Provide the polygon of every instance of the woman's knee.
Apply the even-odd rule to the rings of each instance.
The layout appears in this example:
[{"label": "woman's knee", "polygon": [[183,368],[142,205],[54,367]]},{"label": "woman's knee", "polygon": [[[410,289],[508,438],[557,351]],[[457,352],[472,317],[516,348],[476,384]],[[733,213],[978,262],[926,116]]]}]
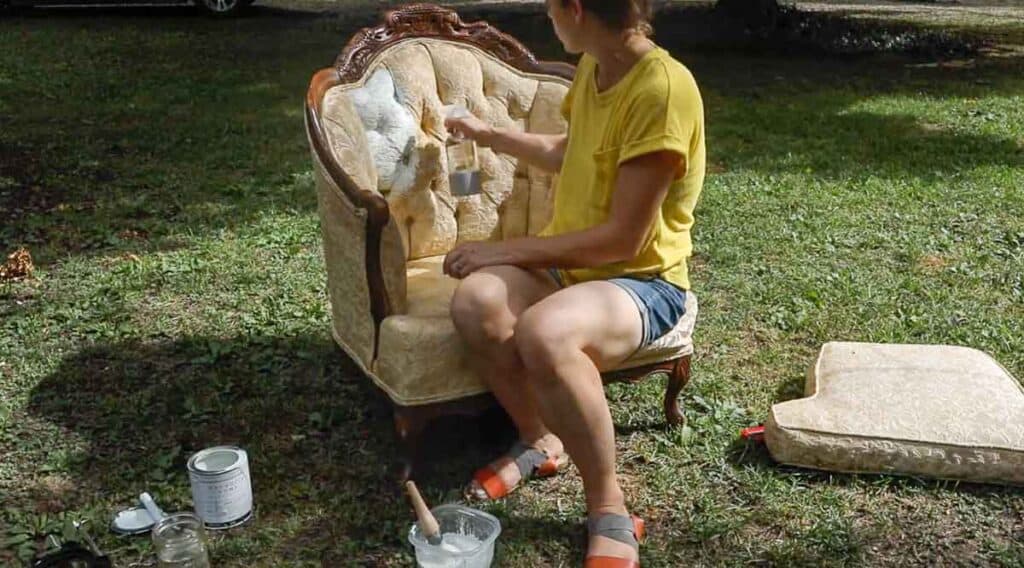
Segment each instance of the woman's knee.
[{"label": "woman's knee", "polygon": [[551,378],[558,363],[571,352],[579,350],[578,334],[569,321],[555,311],[539,309],[529,309],[521,315],[514,329],[514,338],[523,364],[531,378]]},{"label": "woman's knee", "polygon": [[508,294],[504,286],[483,275],[471,274],[460,283],[453,296],[450,309],[452,319],[460,334],[470,343],[487,342],[504,342],[513,334],[515,319],[508,305]]}]

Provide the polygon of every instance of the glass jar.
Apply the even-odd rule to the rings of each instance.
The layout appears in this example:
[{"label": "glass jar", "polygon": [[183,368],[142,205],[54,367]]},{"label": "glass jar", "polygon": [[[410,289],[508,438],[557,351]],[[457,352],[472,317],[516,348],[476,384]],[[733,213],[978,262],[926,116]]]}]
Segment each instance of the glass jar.
[{"label": "glass jar", "polygon": [[[449,182],[451,194],[459,196],[466,196],[480,193],[481,189],[478,155],[476,143],[472,140],[465,137],[459,132],[450,133],[446,141],[446,151],[448,162]],[[453,105],[445,108],[447,118],[468,118],[473,115],[462,105]]]},{"label": "glass jar", "polygon": [[209,568],[208,543],[202,522],[197,516],[191,513],[175,513],[164,517],[152,528],[152,538],[157,557],[157,568]]}]

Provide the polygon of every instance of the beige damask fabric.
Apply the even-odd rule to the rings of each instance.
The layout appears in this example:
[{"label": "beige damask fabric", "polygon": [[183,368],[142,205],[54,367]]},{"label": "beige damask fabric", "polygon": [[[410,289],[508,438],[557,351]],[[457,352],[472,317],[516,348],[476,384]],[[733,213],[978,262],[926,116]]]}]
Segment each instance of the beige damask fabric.
[{"label": "beige damask fabric", "polygon": [[386,195],[397,227],[401,231],[408,260],[443,254],[460,241],[499,239],[536,233],[550,220],[554,175],[483,148],[479,152],[483,193],[460,198],[450,194],[444,148],[444,106],[462,103],[476,116],[495,126],[549,134],[565,132],[566,124],[559,109],[570,82],[557,77],[524,73],[471,46],[435,39],[408,39],[389,48],[376,57],[360,83],[331,88],[324,102],[324,115],[344,122],[351,128],[362,126],[363,135],[338,136],[330,131],[332,147],[342,150],[364,143],[367,152],[348,151],[338,156],[347,172],[350,167],[362,177],[368,167],[379,173],[374,189]]},{"label": "beige damask fabric", "polygon": [[[398,404],[411,405],[451,400],[485,392],[486,388],[469,367],[468,354],[449,316],[450,302],[459,281],[442,274],[443,255],[408,262],[408,308],[407,313],[386,318],[381,327],[379,355],[373,369],[375,382]],[[692,337],[697,315],[697,297],[688,292],[686,313],[675,328],[648,346],[640,350],[617,368],[624,369],[674,358],[693,353]]]},{"label": "beige damask fabric", "polygon": [[[567,126],[559,110],[570,81],[556,77],[523,73],[472,46],[434,39],[409,39],[391,46],[373,60],[360,82],[330,88],[321,104],[328,145],[341,166],[359,189],[385,196],[392,216],[382,238],[381,262],[392,315],[383,321],[375,338],[366,274],[366,214],[350,203],[317,163],[316,176],[335,339],[396,404],[413,405],[454,400],[488,390],[470,369],[465,349],[449,316],[450,300],[458,282],[440,273],[444,255],[459,242],[516,237],[539,232],[551,219],[555,175],[486,149],[479,149],[483,194],[458,198],[449,193],[443,109],[446,105],[461,104],[492,125],[546,134],[563,133]],[[688,294],[687,313],[674,330],[634,356],[622,369],[693,353],[692,335],[697,312],[696,296]]]},{"label": "beige damask fabric", "polygon": [[766,442],[773,457],[781,463],[835,471],[904,474],[983,482],[1024,484],[1024,391],[1019,382],[987,354],[970,348],[949,346],[830,343],[824,345],[806,381],[807,398],[775,404],[766,423]]},{"label": "beige damask fabric", "polygon": [[[413,39],[398,43],[378,55],[360,82],[333,88],[326,93],[321,107],[328,147],[357,188],[386,196],[393,216],[382,236],[381,263],[392,314],[409,314],[405,261],[446,253],[459,241],[504,238],[538,232],[550,220],[553,175],[481,149],[480,156],[484,194],[457,198],[449,193],[444,152],[443,106],[454,103],[465,104],[473,113],[495,125],[543,133],[562,133],[566,126],[558,110],[569,83],[562,78],[521,73],[474,47],[439,40]],[[333,335],[362,368],[373,369],[374,337],[365,267],[366,213],[354,207],[326,175],[321,163],[315,167],[333,320]]]},{"label": "beige damask fabric", "polygon": [[407,406],[452,400],[487,392],[487,388],[470,368],[464,343],[458,335],[449,313],[450,300],[459,281],[446,276],[441,272],[444,255],[409,261],[407,275],[407,313],[386,318],[381,326],[379,354],[373,368],[375,381],[396,403]]},{"label": "beige damask fabric", "polygon": [[365,265],[366,235],[366,211],[355,207],[333,182],[314,152],[314,171],[331,309],[333,337],[362,368],[368,367],[373,358],[375,325],[370,310],[370,297]]}]

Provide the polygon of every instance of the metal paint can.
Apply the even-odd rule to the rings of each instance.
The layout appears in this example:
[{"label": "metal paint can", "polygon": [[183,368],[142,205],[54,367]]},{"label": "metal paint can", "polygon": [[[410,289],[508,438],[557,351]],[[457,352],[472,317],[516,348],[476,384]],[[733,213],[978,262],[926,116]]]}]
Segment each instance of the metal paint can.
[{"label": "metal paint can", "polygon": [[193,498],[194,510],[206,527],[212,530],[225,529],[239,525],[249,520],[252,515],[252,490],[247,453],[240,448],[231,446],[217,446],[202,450],[191,456],[187,463]]}]

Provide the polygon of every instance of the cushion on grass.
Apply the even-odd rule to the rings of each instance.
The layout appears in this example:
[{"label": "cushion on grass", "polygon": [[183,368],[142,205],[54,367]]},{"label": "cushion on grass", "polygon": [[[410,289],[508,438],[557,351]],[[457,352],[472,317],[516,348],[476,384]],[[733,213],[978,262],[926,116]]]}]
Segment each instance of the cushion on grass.
[{"label": "cushion on grass", "polygon": [[829,343],[824,345],[806,381],[807,398],[775,404],[766,423],[765,439],[773,458],[781,463],[835,471],[904,474],[983,482],[1024,484],[1024,389],[1008,372],[987,354],[970,348],[948,346],[890,345],[859,343]]}]

